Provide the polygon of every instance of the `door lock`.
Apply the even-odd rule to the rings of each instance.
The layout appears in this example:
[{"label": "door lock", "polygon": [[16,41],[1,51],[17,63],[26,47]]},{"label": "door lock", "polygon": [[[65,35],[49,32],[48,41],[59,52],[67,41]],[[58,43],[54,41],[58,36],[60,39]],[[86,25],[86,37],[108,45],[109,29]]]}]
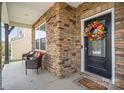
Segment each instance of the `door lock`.
[{"label": "door lock", "polygon": [[83,49],[83,45],[81,45],[81,49]]}]

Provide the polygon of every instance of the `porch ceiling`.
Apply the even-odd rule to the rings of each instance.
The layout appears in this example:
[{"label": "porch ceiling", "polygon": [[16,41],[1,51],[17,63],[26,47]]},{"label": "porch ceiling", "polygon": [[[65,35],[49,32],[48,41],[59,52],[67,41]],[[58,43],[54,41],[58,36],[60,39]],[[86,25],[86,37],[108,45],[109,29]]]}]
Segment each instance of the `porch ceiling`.
[{"label": "porch ceiling", "polygon": [[[14,2],[8,2],[4,5],[6,5],[6,12],[8,13],[4,13],[3,14],[3,18],[5,14],[7,15],[8,14],[8,18],[9,22],[6,23],[10,23],[8,24],[15,26],[28,27],[30,28],[35,21],[49,9],[55,2],[20,2],[22,3]],[[68,4],[74,7],[76,7],[83,2],[67,2]]]},{"label": "porch ceiling", "polygon": [[52,2],[48,3],[37,3],[39,2],[35,3],[33,3],[29,2],[31,3],[24,2],[20,3],[16,2],[9,2],[5,5],[7,5],[7,7],[9,18],[9,23],[12,25],[19,25],[24,26],[24,25],[29,27],[43,14],[49,7],[53,5],[53,4]]}]

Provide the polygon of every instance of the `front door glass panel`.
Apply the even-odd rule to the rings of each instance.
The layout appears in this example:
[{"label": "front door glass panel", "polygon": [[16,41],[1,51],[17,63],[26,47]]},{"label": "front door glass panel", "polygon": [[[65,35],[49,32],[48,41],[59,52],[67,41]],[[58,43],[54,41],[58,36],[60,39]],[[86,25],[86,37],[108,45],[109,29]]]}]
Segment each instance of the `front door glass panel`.
[{"label": "front door glass panel", "polygon": [[88,55],[91,56],[96,56],[105,57],[105,38],[101,39],[103,40],[93,41],[89,41],[88,44],[89,46],[88,51]]},{"label": "front door glass panel", "polygon": [[[88,55],[90,56],[94,56],[105,57],[105,38],[102,38],[104,39],[93,41],[88,41]],[[101,20],[100,22],[104,25],[105,25],[105,20]],[[94,32],[94,31],[93,30],[93,32]]]}]

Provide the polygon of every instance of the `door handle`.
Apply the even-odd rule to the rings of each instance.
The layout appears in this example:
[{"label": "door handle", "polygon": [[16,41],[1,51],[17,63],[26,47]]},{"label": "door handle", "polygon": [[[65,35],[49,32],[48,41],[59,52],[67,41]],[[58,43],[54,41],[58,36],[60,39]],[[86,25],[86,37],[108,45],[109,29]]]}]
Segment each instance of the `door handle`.
[{"label": "door handle", "polygon": [[[85,50],[87,50],[87,47],[84,47]],[[83,45],[81,45],[82,50],[83,49]]]},{"label": "door handle", "polygon": [[81,45],[81,49],[83,49],[83,45]]}]

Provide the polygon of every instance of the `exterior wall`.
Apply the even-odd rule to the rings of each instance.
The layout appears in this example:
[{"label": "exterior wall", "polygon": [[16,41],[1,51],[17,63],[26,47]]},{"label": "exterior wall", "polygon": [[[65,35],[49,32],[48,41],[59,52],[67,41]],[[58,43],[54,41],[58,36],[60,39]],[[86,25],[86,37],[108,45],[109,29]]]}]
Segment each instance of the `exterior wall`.
[{"label": "exterior wall", "polygon": [[116,85],[121,87],[124,88],[124,3],[115,3],[115,30],[116,28],[115,35],[115,50],[116,52],[115,51],[116,55]]},{"label": "exterior wall", "polygon": [[59,53],[60,51],[60,61],[59,65],[61,66],[61,74],[65,76],[71,76],[69,75],[75,72],[76,72],[77,68],[76,62],[77,64],[79,56],[78,52],[80,52],[80,50],[78,50],[80,46],[78,38],[79,33],[78,32],[77,30],[76,32],[76,17],[75,15],[76,9],[70,6],[65,3],[60,3],[59,18],[59,27],[60,31],[59,34],[59,38],[58,40],[60,44],[59,45],[60,49]]},{"label": "exterior wall", "polygon": [[32,48],[31,39],[32,35],[30,34],[32,33],[31,30],[32,29],[23,28],[22,29],[24,32],[24,37],[22,39],[16,40],[11,42],[11,60],[15,60],[22,59],[22,54],[29,52]]},{"label": "exterior wall", "polygon": [[[61,78],[70,74],[76,71],[76,67],[75,63],[76,61],[75,56],[79,56],[78,55],[78,54],[76,55],[76,52],[80,52],[81,51],[77,51],[75,45],[77,44],[73,42],[76,42],[77,38],[76,34],[78,35],[75,28],[76,24],[76,17],[74,13],[75,13],[75,8],[74,8],[70,6],[65,3],[55,3],[40,19],[34,24],[33,28],[35,28],[44,22],[46,22],[47,32],[47,57],[48,57],[46,61],[48,71],[52,72],[57,76]],[[35,33],[34,29],[32,34],[33,36],[33,41],[34,41],[34,31]],[[33,43],[33,47],[34,46],[34,42],[31,42]],[[79,41],[78,42],[79,44]]]},{"label": "exterior wall", "polygon": [[60,45],[59,47],[60,44],[58,40],[59,38],[59,30],[60,32],[59,25],[59,5],[57,2],[51,9],[50,7],[50,11],[49,9],[46,15],[46,21],[45,19],[46,23],[46,25],[47,29],[46,27],[47,33],[46,32],[47,40],[47,53],[48,57],[47,62],[47,67],[48,71],[52,72],[53,73],[58,77],[62,77],[61,71],[60,73],[61,68],[59,64],[60,60],[59,59],[60,51],[59,53],[60,49]]},{"label": "exterior wall", "polygon": [[115,36],[116,56],[116,85],[121,87],[124,88],[124,63],[123,65],[124,59],[124,45],[123,41],[124,41],[123,35],[124,25],[124,13],[123,9],[124,7],[124,3],[83,3],[76,8],[74,8],[70,6],[65,3],[56,3],[33,25],[33,28],[37,27],[39,25],[45,21],[46,21],[47,29],[47,51],[46,51],[48,55],[47,61],[44,63],[47,63],[47,67],[48,71],[52,72],[58,76],[58,77],[62,77],[67,76],[77,71],[80,72],[81,70],[81,20],[89,17],[96,14],[111,8],[115,7],[115,25],[116,29]]}]

